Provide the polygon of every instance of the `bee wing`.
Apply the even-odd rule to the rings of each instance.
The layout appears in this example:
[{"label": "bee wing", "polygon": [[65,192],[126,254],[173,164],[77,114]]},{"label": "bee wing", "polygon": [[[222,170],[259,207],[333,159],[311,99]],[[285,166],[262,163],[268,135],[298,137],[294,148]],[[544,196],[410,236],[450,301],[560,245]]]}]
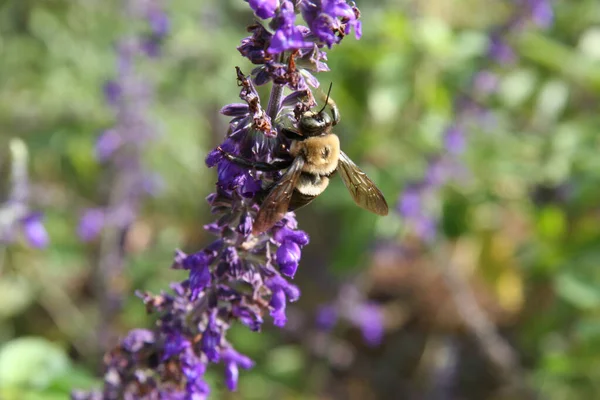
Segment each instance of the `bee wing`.
[{"label": "bee wing", "polygon": [[370,178],[341,150],[337,170],[356,204],[376,214],[384,216],[388,214],[388,205],[383,195]]},{"label": "bee wing", "polygon": [[305,161],[300,157],[296,157],[292,164],[280,179],[274,185],[262,203],[253,225],[253,234],[258,234],[267,230],[284,217],[288,210],[289,204],[303,167]]}]

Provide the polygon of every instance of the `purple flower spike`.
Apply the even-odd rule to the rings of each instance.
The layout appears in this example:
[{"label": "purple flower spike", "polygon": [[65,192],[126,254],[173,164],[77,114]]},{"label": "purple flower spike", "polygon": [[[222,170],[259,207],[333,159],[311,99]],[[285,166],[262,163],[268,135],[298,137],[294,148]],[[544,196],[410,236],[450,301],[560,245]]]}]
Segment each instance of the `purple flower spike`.
[{"label": "purple flower spike", "polygon": [[[267,29],[258,22],[247,28],[250,36],[243,39],[237,51],[257,66],[249,77],[236,67],[241,103],[230,104],[221,109],[221,113],[231,118],[227,132],[220,145],[206,156],[206,165],[217,169],[215,191],[206,198],[215,221],[204,224],[206,232],[217,237],[204,250],[189,255],[180,250],[176,251],[172,268],[189,275],[183,281],[171,284],[171,293],[136,293],[157,320],[153,331],[134,331],[105,356],[104,390],[90,393],[87,399],[106,398],[206,399],[210,391],[203,376],[210,364],[223,361],[225,369],[225,384],[229,390],[237,390],[240,370],[254,366],[251,359],[237,352],[227,338],[227,331],[233,323],[240,322],[256,332],[260,331],[265,313],[271,315],[275,326],[285,326],[287,303],[300,299],[300,290],[290,282],[299,267],[302,247],[309,243],[308,235],[299,229],[293,212],[289,212],[270,229],[257,235],[252,234],[253,226],[268,187],[279,180],[285,171],[272,171],[252,167],[257,163],[270,163],[289,160],[289,140],[280,135],[282,117],[296,125],[296,113],[314,108],[314,95],[309,88],[320,86],[313,73],[329,70],[323,45],[337,43],[352,29],[360,37],[359,10],[341,1],[249,0],[249,6],[260,19],[272,18]],[[97,152],[104,160],[140,166],[139,158],[132,157],[123,149],[138,151],[141,141],[137,124],[146,121],[136,111],[143,107],[120,110],[136,95],[147,93],[144,85],[125,85],[118,79],[120,91],[114,97],[121,116],[128,122],[135,121],[135,128],[122,122],[100,139]],[[135,217],[136,207],[125,207],[119,213],[109,210],[89,212],[81,230],[83,236],[93,237],[102,226]],[[123,78],[130,78],[135,66],[135,55],[142,50],[140,41],[126,41],[119,46],[119,71]],[[315,9],[314,24],[310,28],[296,24],[295,3],[300,8],[310,3]],[[169,29],[164,14],[142,14],[150,24],[154,35],[160,35]],[[268,105],[264,108],[255,85],[273,82]],[[294,92],[282,102],[284,86]],[[154,0],[149,0],[143,5],[154,6]]]},{"label": "purple flower spike", "polygon": [[27,240],[31,246],[38,248],[45,248],[49,243],[49,237],[47,231],[42,223],[42,219],[43,215],[37,212],[36,213],[32,213],[26,217],[21,221],[23,229],[24,234]]}]

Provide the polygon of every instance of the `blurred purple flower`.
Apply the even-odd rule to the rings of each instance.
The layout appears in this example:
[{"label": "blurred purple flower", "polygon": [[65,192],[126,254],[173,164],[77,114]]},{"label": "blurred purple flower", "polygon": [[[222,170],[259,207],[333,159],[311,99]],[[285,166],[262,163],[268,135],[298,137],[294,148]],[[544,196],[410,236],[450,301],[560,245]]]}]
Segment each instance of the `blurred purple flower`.
[{"label": "blurred purple flower", "polygon": [[338,320],[338,312],[335,306],[331,305],[323,305],[318,309],[316,319],[316,323],[318,328],[325,330],[329,330],[333,328],[336,324]]},{"label": "blurred purple flower", "polygon": [[554,20],[554,13],[551,5],[549,0],[525,0],[530,9],[531,17],[532,21],[537,25],[543,28],[551,26]]},{"label": "blurred purple flower", "polygon": [[383,324],[384,322],[380,307],[374,303],[363,303],[351,316],[351,317],[356,325],[360,328],[364,339],[367,344],[371,346],[375,346],[380,344],[383,338],[384,330]]},{"label": "blurred purple flower", "polygon": [[338,292],[337,297],[332,303],[320,306],[317,313],[316,322],[318,328],[328,331],[334,328],[337,323],[342,320],[346,321],[361,331],[364,340],[367,345],[373,347],[380,345],[383,339],[384,331],[384,318],[381,308],[377,303],[367,300],[364,295],[355,284],[349,283],[341,287]]},{"label": "blurred purple flower", "polygon": [[13,242],[20,227],[26,240],[30,246],[38,248],[45,248],[49,243],[49,236],[42,222],[43,216],[42,212],[35,212],[31,210],[29,203],[30,199],[28,175],[28,153],[26,145],[20,139],[12,138],[9,143],[9,148],[11,157],[10,174],[10,185],[8,189],[8,198],[2,203],[0,203],[0,246],[9,244]]},{"label": "blurred purple flower", "polygon": [[409,218],[413,216],[419,215],[422,208],[421,204],[422,202],[422,191],[419,185],[413,184],[407,186],[400,197],[397,209],[401,216],[405,218]]},{"label": "blurred purple flower", "polygon": [[108,129],[101,134],[97,139],[95,147],[95,151],[96,157],[99,161],[103,162],[110,158],[113,154],[123,143],[123,139],[116,130],[112,129]]},{"label": "blurred purple flower", "polygon": [[23,218],[21,222],[23,229],[24,234],[29,244],[34,247],[39,248],[45,248],[49,243],[49,238],[46,230],[42,222],[43,215],[39,212],[35,212],[30,214],[24,218]]},{"label": "blurred purple flower", "polygon": [[98,208],[88,209],[83,215],[80,219],[77,233],[81,240],[85,241],[89,241],[95,239],[103,228],[105,221],[105,214],[103,210]]},{"label": "blurred purple flower", "polygon": [[456,125],[453,125],[446,129],[444,136],[444,143],[446,148],[450,153],[455,154],[460,154],[464,152],[466,143],[465,142],[465,135],[464,130],[460,127]]},{"label": "blurred purple flower", "polygon": [[476,92],[483,95],[488,95],[494,92],[497,88],[499,83],[499,79],[497,75],[492,72],[488,70],[483,70],[475,74],[473,81],[473,87]]},{"label": "blurred purple flower", "polygon": [[147,13],[146,17],[149,25],[151,29],[152,34],[158,37],[166,37],[170,30],[170,21],[167,15],[164,11],[157,7],[150,7]]},{"label": "blurred purple flower", "polygon": [[103,89],[105,98],[108,104],[114,107],[118,102],[121,96],[122,89],[118,83],[112,80],[109,80],[104,84]]},{"label": "blurred purple flower", "polygon": [[499,64],[504,65],[512,64],[516,61],[517,57],[514,51],[506,41],[500,32],[495,32],[490,35],[489,40],[488,49],[488,53],[489,57]]},{"label": "blurred purple flower", "polygon": [[[500,79],[488,66],[474,74],[471,80],[471,86],[466,92],[472,92],[472,96],[460,94],[454,101],[454,120],[450,122],[443,134],[444,151],[429,158],[425,176],[421,179],[406,185],[396,208],[416,236],[427,242],[433,241],[437,234],[437,216],[428,204],[434,203],[439,189],[449,181],[466,177],[465,169],[457,158],[465,152],[467,141],[466,122],[474,119],[483,126],[493,120],[493,116],[474,99],[494,93],[498,85]],[[553,21],[553,12],[549,0],[520,0],[514,3],[513,14],[506,23],[493,29],[489,34],[487,53],[492,65],[505,66],[512,64],[517,60],[517,55],[508,40],[509,36],[516,33],[526,25],[522,22],[530,19],[539,26],[546,27]]]}]

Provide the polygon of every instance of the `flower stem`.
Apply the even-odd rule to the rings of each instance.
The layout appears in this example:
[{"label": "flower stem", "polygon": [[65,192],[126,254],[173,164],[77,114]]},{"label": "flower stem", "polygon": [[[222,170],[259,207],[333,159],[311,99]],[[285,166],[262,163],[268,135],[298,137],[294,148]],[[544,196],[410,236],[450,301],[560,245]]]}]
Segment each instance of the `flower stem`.
[{"label": "flower stem", "polygon": [[284,85],[273,84],[271,91],[269,100],[267,108],[267,114],[271,119],[271,121],[274,121],[277,115],[280,105],[284,89]]},{"label": "flower stem", "polygon": [[[284,85],[277,84],[273,83],[268,104],[267,109],[267,115],[271,118],[272,124],[275,119],[279,110],[284,90]],[[283,62],[285,58],[285,53],[282,53],[279,58],[279,62]]]}]

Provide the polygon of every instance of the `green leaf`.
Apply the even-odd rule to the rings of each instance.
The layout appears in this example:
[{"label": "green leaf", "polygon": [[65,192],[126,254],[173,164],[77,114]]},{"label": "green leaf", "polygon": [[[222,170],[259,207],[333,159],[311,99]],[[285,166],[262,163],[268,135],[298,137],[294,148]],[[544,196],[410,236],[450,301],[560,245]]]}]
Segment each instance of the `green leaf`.
[{"label": "green leaf", "polygon": [[13,340],[7,343],[0,348],[0,387],[28,387],[43,388],[48,386],[52,380],[66,372],[70,367],[70,362],[64,350],[57,345],[43,338],[37,337],[25,337]]},{"label": "green leaf", "polygon": [[582,309],[592,309],[600,307],[600,289],[594,285],[570,273],[566,272],[557,277],[555,283],[555,289],[558,295],[566,301],[576,307]]},{"label": "green leaf", "polygon": [[469,206],[468,199],[459,193],[452,191],[447,196],[442,208],[443,212],[441,224],[444,234],[449,238],[456,238],[468,231],[468,216]]},{"label": "green leaf", "polygon": [[2,301],[0,301],[0,319],[13,316],[21,312],[30,305],[34,298],[34,294],[29,281],[21,277],[16,276],[12,277],[8,275],[5,279],[0,279],[0,293],[2,293]]},{"label": "green leaf", "polygon": [[564,214],[564,211],[557,207],[553,206],[548,206],[541,210],[537,224],[538,231],[542,237],[550,239],[556,239],[562,236],[566,228],[566,218]]},{"label": "green leaf", "polygon": [[271,351],[268,355],[266,366],[270,373],[276,376],[284,377],[292,375],[298,372],[304,367],[305,363],[304,355],[299,347],[290,345],[291,346],[280,346]]}]

